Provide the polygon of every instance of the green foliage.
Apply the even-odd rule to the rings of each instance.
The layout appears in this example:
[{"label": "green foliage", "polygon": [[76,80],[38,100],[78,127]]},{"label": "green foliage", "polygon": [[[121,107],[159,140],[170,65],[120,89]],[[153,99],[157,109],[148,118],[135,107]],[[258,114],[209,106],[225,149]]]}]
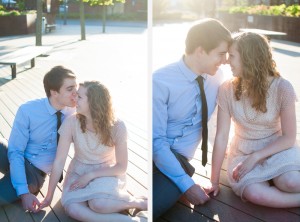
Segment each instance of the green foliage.
[{"label": "green foliage", "polygon": [[26,7],[25,9],[25,0],[19,0],[17,3],[19,11],[25,11]]},{"label": "green foliage", "polygon": [[296,4],[297,5],[292,5],[288,7],[287,8],[285,4],[281,4],[281,5],[268,6],[264,5],[244,6],[236,6],[229,8],[228,12],[231,14],[236,13],[250,14],[265,15],[282,16],[286,16],[299,17],[300,15],[300,6]]},{"label": "green foliage", "polygon": [[285,11],[286,15],[289,16],[296,17],[300,17],[300,5],[292,5],[288,7],[287,7]]},{"label": "green foliage", "polygon": [[1,10],[0,12],[0,16],[18,16],[22,14],[18,11],[16,10],[9,11]]},{"label": "green foliage", "polygon": [[117,2],[121,3],[125,3],[126,0],[83,0],[81,1],[86,2],[90,4],[91,6],[96,5],[106,5],[104,6],[115,5],[113,4]]}]

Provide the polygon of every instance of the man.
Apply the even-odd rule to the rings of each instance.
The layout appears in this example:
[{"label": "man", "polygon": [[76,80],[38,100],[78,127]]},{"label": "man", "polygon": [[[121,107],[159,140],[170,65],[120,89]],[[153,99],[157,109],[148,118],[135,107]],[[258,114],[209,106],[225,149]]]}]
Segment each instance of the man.
[{"label": "man", "polygon": [[[187,161],[192,159],[197,148],[201,140],[202,124],[202,96],[206,94],[208,120],[215,109],[218,88],[222,82],[222,78],[221,73],[217,73],[220,65],[226,63],[226,55],[231,37],[230,32],[218,21],[214,19],[205,19],[192,27],[187,34],[185,54],[180,61],[169,65],[160,69],[153,74],[153,158],[154,162],[153,173],[153,218],[156,219],[175,204],[183,194],[190,203],[195,205],[202,204],[209,200],[209,197],[201,186],[195,183],[191,177],[194,173],[194,169]],[[203,76],[205,93],[201,95],[197,77],[202,78],[198,76]]]},{"label": "man", "polygon": [[0,206],[8,204],[20,199],[22,200],[23,208],[29,211],[36,212],[40,203],[34,194],[38,193],[44,182],[46,174],[51,173],[52,164],[56,155],[58,122],[70,115],[75,111],[76,91],[76,76],[72,71],[61,66],[56,66],[49,71],[44,77],[43,82],[47,98],[44,98],[30,101],[20,106],[16,114],[8,144],[8,150],[5,142],[0,143],[0,169],[4,176],[0,181]]}]

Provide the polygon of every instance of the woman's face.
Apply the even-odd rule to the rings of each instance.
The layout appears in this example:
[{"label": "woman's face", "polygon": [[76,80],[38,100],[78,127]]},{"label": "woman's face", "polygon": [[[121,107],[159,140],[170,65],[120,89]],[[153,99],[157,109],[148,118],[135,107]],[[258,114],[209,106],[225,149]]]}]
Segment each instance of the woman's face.
[{"label": "woman's face", "polygon": [[77,113],[79,113],[83,115],[89,115],[90,113],[88,98],[86,94],[87,94],[87,89],[82,86],[80,86],[77,92],[77,103],[76,107]]},{"label": "woman's face", "polygon": [[228,63],[230,64],[233,75],[233,76],[237,77],[242,75],[242,64],[239,52],[237,51],[237,47],[236,43],[235,43],[231,45],[229,49],[229,56]]}]

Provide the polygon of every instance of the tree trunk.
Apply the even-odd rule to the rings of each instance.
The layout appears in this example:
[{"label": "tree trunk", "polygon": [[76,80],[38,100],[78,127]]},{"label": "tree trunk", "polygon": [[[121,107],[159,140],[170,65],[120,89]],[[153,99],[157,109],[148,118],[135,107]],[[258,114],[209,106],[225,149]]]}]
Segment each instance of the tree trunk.
[{"label": "tree trunk", "polygon": [[43,14],[42,9],[42,0],[36,0],[37,2],[37,11],[36,28],[36,46],[41,46],[42,44],[42,12]]},{"label": "tree trunk", "polygon": [[105,33],[106,23],[106,7],[108,6],[103,5],[102,8],[102,33]]},{"label": "tree trunk", "polygon": [[81,40],[86,40],[85,29],[85,18],[84,9],[84,5],[83,0],[80,0],[80,16],[81,32]]}]

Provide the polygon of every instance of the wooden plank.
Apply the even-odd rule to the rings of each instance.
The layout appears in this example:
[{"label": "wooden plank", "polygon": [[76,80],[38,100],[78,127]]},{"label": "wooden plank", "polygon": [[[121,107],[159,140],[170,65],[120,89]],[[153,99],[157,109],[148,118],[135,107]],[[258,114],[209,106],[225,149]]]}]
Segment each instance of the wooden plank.
[{"label": "wooden plank", "polygon": [[0,129],[2,136],[6,139],[8,139],[11,131],[11,128],[7,122],[1,114],[0,112]]},{"label": "wooden plank", "polygon": [[[72,222],[77,221],[67,216],[62,206],[60,201],[62,193],[60,192],[62,192],[59,186],[55,189],[55,191],[51,205],[51,208],[54,213],[59,220],[59,221],[68,222]],[[41,193],[44,197],[47,193],[49,181],[49,177],[47,175],[45,182],[45,183],[41,190]]]},{"label": "wooden plank", "polygon": [[[58,222],[60,221],[54,213],[50,207],[48,207],[43,209],[37,213],[32,213],[31,215],[34,221],[37,222],[42,222],[40,221],[47,222]],[[43,200],[43,197],[40,191],[39,194],[37,196],[40,201]]]},{"label": "wooden plank", "polygon": [[168,221],[175,222],[181,222],[185,221],[192,222],[210,222],[215,221],[211,219],[206,217],[206,216],[200,214],[192,209],[188,208],[182,204],[176,203],[170,210],[165,213],[161,219],[164,219]]},{"label": "wooden plank", "polygon": [[25,212],[23,208],[22,207],[21,201],[18,201],[13,204],[8,205],[4,206],[4,209],[9,221],[14,222],[32,222],[33,220],[30,213]]}]

